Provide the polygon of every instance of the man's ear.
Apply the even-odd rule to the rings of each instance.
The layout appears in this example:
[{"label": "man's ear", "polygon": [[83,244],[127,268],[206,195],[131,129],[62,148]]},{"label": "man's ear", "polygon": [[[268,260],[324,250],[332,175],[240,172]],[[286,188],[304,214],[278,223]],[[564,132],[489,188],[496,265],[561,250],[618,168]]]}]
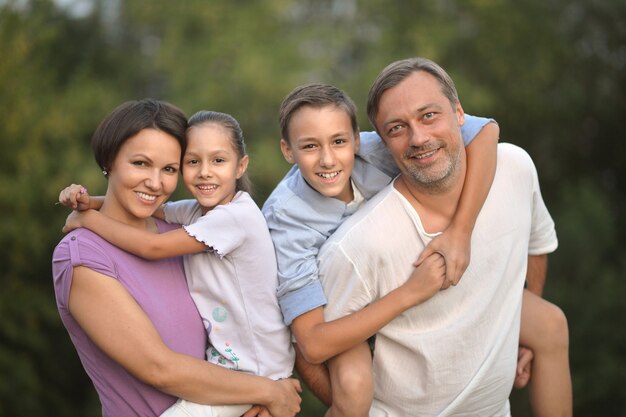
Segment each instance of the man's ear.
[{"label": "man's ear", "polygon": [[456,113],[459,126],[462,126],[464,123],[464,111],[460,102],[457,102],[456,106],[455,107],[455,111]]},{"label": "man's ear", "polygon": [[357,129],[354,134],[355,135],[354,140],[355,142],[354,153],[357,154],[360,148],[360,133],[359,129]]},{"label": "man's ear", "polygon": [[291,164],[294,164],[295,162],[292,151],[291,146],[288,141],[283,138],[282,137],[280,143],[281,151],[286,161]]}]

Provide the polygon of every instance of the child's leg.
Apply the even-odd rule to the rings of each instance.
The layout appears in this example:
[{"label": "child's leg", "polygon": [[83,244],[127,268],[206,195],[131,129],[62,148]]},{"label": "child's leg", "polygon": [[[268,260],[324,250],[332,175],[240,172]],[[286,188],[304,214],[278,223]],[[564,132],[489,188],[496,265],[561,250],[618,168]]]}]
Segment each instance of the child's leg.
[{"label": "child's leg", "polygon": [[345,352],[341,353],[328,361],[332,393],[332,405],[326,413],[326,417],[368,417],[373,395],[372,356],[368,343],[364,342]]},{"label": "child's leg", "polygon": [[572,416],[572,390],[568,354],[569,341],[567,319],[560,308],[525,289],[524,291],[521,320],[520,345],[530,348],[534,354],[530,384],[530,399],[534,417],[567,417]]}]

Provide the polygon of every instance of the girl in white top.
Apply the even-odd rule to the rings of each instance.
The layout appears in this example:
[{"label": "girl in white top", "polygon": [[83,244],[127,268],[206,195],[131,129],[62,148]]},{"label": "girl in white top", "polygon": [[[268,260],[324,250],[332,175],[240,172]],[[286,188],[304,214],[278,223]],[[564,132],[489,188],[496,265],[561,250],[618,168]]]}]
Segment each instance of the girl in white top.
[{"label": "girl in white top", "polygon": [[[249,159],[246,154],[242,131],[237,121],[228,114],[201,110],[190,118],[187,134],[188,140],[182,163],[183,183],[196,200],[185,200],[166,204],[156,213],[171,223],[183,224],[183,228],[161,234],[147,233],[124,225],[102,215],[95,210],[78,211],[67,220],[66,229],[81,227],[90,229],[115,245],[140,257],[152,259],[184,255],[185,271],[190,292],[203,320],[208,336],[207,360],[226,367],[275,379],[287,378],[293,373],[294,354],[288,328],[284,325],[276,294],[277,280],[277,265],[272,241],[263,215],[249,194],[250,185],[246,172]],[[241,416],[251,405],[218,407],[199,405],[180,400],[162,416]],[[80,195],[80,186],[71,186]],[[150,200],[146,194],[137,197]]]}]

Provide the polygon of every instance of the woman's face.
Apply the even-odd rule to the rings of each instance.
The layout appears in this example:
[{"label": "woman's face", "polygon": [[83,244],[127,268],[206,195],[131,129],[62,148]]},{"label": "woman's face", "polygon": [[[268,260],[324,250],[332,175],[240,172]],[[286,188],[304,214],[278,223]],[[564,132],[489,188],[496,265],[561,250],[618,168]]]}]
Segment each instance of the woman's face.
[{"label": "woman's face", "polygon": [[179,142],[172,136],[164,132],[154,129],[144,129],[136,135],[126,140],[118,152],[110,169],[108,186],[105,201],[102,210],[109,216],[128,224],[146,225],[144,220],[152,215],[169,197],[176,188],[180,166],[181,150]]}]

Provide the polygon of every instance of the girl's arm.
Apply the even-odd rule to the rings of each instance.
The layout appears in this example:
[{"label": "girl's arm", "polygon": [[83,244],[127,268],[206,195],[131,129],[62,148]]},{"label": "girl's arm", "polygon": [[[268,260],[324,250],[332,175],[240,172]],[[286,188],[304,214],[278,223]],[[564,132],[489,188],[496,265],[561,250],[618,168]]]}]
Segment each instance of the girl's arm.
[{"label": "girl's arm", "polygon": [[[71,185],[62,190],[59,195],[59,203],[64,205],[74,210],[82,211],[90,209],[98,210],[102,207],[104,200],[104,196],[90,196],[85,187],[79,184],[71,184]],[[163,207],[161,206],[154,212],[152,217],[155,217],[164,220],[165,218]]]},{"label": "girl's arm", "polygon": [[445,263],[441,255],[434,254],[418,266],[404,284],[358,311],[338,319],[326,322],[324,316],[323,307],[319,307],[301,315],[292,322],[291,329],[296,339],[300,351],[307,362],[318,364],[365,341],[396,317],[408,309],[430,298],[441,289],[445,275]]},{"label": "girl's arm", "polygon": [[138,379],[168,394],[203,404],[231,404],[250,403],[265,405],[273,416],[292,416],[300,410],[299,385],[295,380],[272,381],[268,379],[239,372],[234,372],[200,359],[174,352],[165,345],[150,320],[133,298],[118,281],[83,266],[74,268],[72,284],[69,297],[69,311],[93,342],[105,353]]},{"label": "girl's arm", "polygon": [[499,126],[495,123],[487,123],[472,142],[466,147],[467,157],[467,171],[464,185],[457,210],[448,228],[440,235],[431,241],[416,261],[416,266],[433,253],[439,252],[444,256],[446,264],[446,281],[444,288],[457,284],[469,264],[471,250],[470,245],[472,232],[478,215],[486,199],[495,175],[496,166],[497,146],[499,138]]},{"label": "girl's arm", "polygon": [[119,248],[143,258],[152,260],[188,254],[193,254],[205,251],[207,246],[189,235],[185,230],[181,229],[174,230],[159,234],[135,228],[110,218],[95,210],[88,210],[84,211],[74,211],[68,217],[63,231],[68,232],[79,227],[87,228]]}]

